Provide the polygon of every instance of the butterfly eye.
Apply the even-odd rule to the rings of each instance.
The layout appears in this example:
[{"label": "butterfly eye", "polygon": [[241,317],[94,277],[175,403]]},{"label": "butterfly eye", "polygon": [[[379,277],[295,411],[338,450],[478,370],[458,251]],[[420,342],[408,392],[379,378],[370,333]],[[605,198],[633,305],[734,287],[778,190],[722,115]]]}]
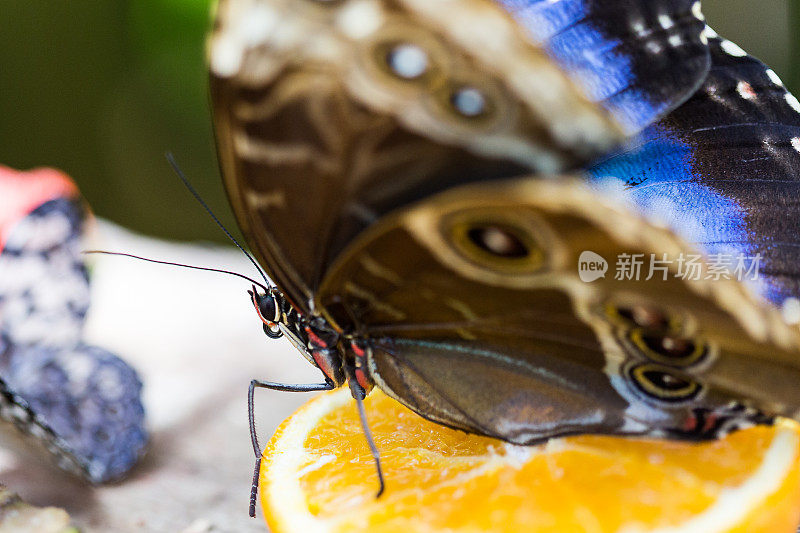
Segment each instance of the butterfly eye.
[{"label": "butterfly eye", "polygon": [[475,88],[471,87],[462,87],[455,90],[450,97],[450,103],[457,113],[467,118],[475,118],[480,117],[488,113],[489,107],[486,97],[482,92]]},{"label": "butterfly eye", "polygon": [[254,287],[249,293],[253,304],[259,317],[264,324],[265,328],[268,327],[274,329],[275,325],[280,319],[280,310],[273,295],[268,293],[259,294]]},{"label": "butterfly eye", "polygon": [[647,358],[667,365],[684,367],[696,364],[704,360],[708,352],[707,346],[701,341],[683,337],[679,335],[646,330],[641,328],[631,330],[629,337],[634,344]]},{"label": "butterfly eye", "polygon": [[632,381],[638,390],[651,398],[667,402],[679,402],[689,400],[698,396],[702,389],[700,384],[686,377],[677,374],[667,368],[652,364],[641,364],[631,368],[628,373]]},{"label": "butterfly eye", "polygon": [[546,263],[547,256],[544,251],[548,248],[540,244],[546,237],[546,228],[540,227],[538,221],[526,218],[511,217],[488,210],[480,210],[483,212],[465,212],[445,217],[443,223],[445,237],[463,259],[468,260],[471,265],[486,269],[494,274],[531,274],[538,273]]},{"label": "butterfly eye", "polygon": [[424,76],[429,70],[429,56],[422,48],[416,45],[407,43],[401,43],[390,46],[385,56],[385,62],[390,71],[397,77],[406,80],[415,80]]},{"label": "butterfly eye", "polygon": [[514,234],[513,230],[494,225],[487,225],[470,228],[467,232],[467,236],[471,243],[482,250],[496,257],[514,259],[520,259],[529,256],[531,252],[521,238]]},{"label": "butterfly eye", "polygon": [[675,336],[667,335],[663,336],[657,335],[651,335],[643,334],[642,338],[647,347],[670,358],[683,359],[695,352],[697,347],[691,340]]},{"label": "butterfly eye", "polygon": [[630,307],[623,307],[615,309],[616,313],[625,320],[640,327],[654,329],[667,329],[670,325],[669,317],[664,313],[659,310],[649,306],[638,305]]}]

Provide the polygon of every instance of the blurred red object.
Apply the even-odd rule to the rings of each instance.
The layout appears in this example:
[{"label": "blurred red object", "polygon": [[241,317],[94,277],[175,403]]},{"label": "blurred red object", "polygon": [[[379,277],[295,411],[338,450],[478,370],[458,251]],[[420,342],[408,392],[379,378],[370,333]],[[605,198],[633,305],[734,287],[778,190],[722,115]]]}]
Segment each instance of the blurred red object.
[{"label": "blurred red object", "polygon": [[19,221],[39,206],[46,202],[57,198],[78,196],[78,188],[70,177],[56,169],[48,168],[38,168],[27,171],[20,171],[0,165],[0,251],[4,248],[7,239],[15,223]]}]

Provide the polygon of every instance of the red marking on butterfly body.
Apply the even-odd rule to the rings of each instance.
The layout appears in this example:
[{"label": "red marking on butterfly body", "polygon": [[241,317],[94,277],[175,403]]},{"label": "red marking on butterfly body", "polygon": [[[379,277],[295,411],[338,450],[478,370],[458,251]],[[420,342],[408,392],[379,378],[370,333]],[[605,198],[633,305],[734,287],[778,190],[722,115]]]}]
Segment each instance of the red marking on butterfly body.
[{"label": "red marking on butterfly body", "polygon": [[704,425],[703,430],[705,432],[712,430],[715,426],[717,422],[717,415],[712,413],[707,417]]},{"label": "red marking on butterfly body", "polygon": [[355,368],[355,374],[356,380],[360,386],[364,389],[365,393],[369,393],[373,387],[373,383],[371,379],[367,375],[362,368]]},{"label": "red marking on butterfly body", "polygon": [[351,341],[351,347],[353,351],[356,356],[357,357],[362,359],[366,357],[366,354],[364,349],[360,347],[356,341]]},{"label": "red marking on butterfly body", "polygon": [[317,335],[314,332],[310,327],[306,326],[305,330],[308,336],[309,343],[317,347],[324,348],[328,347],[327,343],[324,341]]},{"label": "red marking on butterfly body", "polygon": [[693,416],[689,418],[683,423],[681,430],[688,432],[694,431],[696,429],[698,421],[696,417]]}]

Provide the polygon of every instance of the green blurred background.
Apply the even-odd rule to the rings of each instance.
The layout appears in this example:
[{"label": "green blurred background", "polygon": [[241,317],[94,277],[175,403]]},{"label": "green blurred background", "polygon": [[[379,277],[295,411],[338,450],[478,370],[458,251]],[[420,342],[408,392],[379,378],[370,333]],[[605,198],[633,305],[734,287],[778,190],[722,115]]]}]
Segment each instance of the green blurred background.
[{"label": "green blurred background", "polygon": [[[234,226],[218,175],[210,119],[204,61],[204,38],[210,19],[210,0],[0,0],[0,164],[21,168],[49,165],[61,168],[74,177],[96,213],[135,230],[172,239],[225,240],[183,188],[166,163],[163,152],[172,150],[186,173],[227,225]],[[800,87],[800,58],[798,28],[799,12],[790,0],[704,0],[704,10],[711,26],[772,66],[789,86]]]}]

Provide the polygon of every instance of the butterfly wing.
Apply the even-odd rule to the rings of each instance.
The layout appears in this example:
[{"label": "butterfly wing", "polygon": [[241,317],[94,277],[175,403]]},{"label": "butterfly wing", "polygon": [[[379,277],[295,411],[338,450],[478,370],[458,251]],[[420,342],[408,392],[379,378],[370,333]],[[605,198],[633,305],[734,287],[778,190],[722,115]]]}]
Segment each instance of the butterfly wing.
[{"label": "butterfly wing", "polygon": [[389,211],[454,185],[540,172],[551,174],[579,166],[617,145],[622,137],[618,125],[602,110],[590,103],[499,4],[486,0],[453,3],[416,0],[351,5],[339,2],[226,1],[220,3],[209,47],[212,93],[219,157],[229,198],[250,246],[280,288],[300,311],[307,312],[324,271],[352,238]]},{"label": "butterfly wing", "polygon": [[705,24],[698,0],[663,0],[642,2],[637,0],[499,0],[564,69],[593,101],[599,102],[621,122],[629,133],[639,131],[689,98],[706,78],[710,64],[706,37],[703,33]]},{"label": "butterfly wing", "polygon": [[[680,279],[673,263],[648,278],[649,263],[642,264],[641,277],[630,279],[602,269],[604,258],[613,265],[618,258],[667,254],[671,258],[690,251],[680,240],[574,180],[519,179],[500,183],[463,186],[432,197],[387,217],[368,230],[339,258],[320,288],[316,306],[334,325],[368,339],[370,369],[379,386],[418,413],[437,422],[523,444],[574,432],[668,435],[691,438],[715,436],[738,425],[766,420],[774,414],[794,414],[800,406],[800,392],[795,385],[800,372],[799,333],[782,322],[776,310],[757,303],[739,282],[723,280]],[[581,281],[578,263],[593,260],[597,279]]]},{"label": "butterfly wing", "polygon": [[730,42],[707,30],[713,64],[709,75],[700,90],[682,106],[641,134],[624,153],[615,156],[589,170],[596,179],[621,181],[628,186],[627,195],[646,210],[656,210],[672,228],[707,254],[725,259],[743,255],[761,258],[760,278],[752,284],[761,295],[779,305],[800,295],[800,243],[799,239],[800,207],[796,199],[800,196],[800,105],[774,72]]}]

